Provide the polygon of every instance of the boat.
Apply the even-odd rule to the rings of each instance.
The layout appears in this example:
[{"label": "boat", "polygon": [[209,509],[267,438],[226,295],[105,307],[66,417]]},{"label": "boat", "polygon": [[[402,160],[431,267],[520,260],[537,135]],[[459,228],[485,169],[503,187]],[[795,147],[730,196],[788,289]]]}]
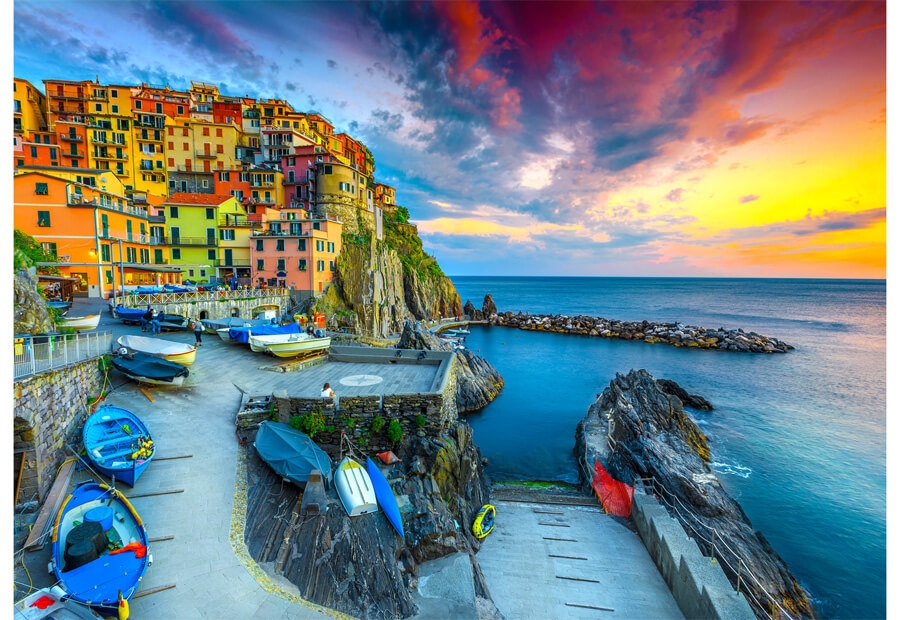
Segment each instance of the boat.
[{"label": "boat", "polygon": [[462,336],[470,335],[470,332],[468,328],[463,327],[461,328],[451,329],[444,332],[446,335],[455,337]]},{"label": "boat", "polygon": [[294,357],[300,354],[315,351],[327,349],[330,345],[331,341],[331,337],[325,337],[321,338],[311,337],[306,334],[296,334],[288,339],[287,341],[267,344],[265,346],[266,351],[278,357]]},{"label": "boat", "polygon": [[239,340],[231,338],[230,333],[231,328],[225,327],[226,328],[215,329],[216,333],[220,338],[223,342],[230,344],[238,344],[241,342]]},{"label": "boat", "polygon": [[181,386],[190,372],[186,366],[144,353],[138,352],[132,352],[122,347],[112,359],[112,363],[115,368],[133,380],[144,383],[158,385]]},{"label": "boat", "polygon": [[123,335],[118,338],[117,343],[128,351],[135,351],[148,354],[171,362],[175,362],[184,366],[189,366],[194,363],[196,356],[196,349],[190,345],[178,342],[137,335]]},{"label": "boat", "polygon": [[52,308],[58,310],[61,315],[65,316],[71,307],[73,302],[69,301],[47,301],[46,304],[48,308]]},{"label": "boat", "polygon": [[257,352],[266,352],[269,345],[281,344],[285,343],[311,340],[313,337],[305,333],[283,333],[267,335],[261,335],[257,334],[255,329],[248,330],[248,342],[252,351]]},{"label": "boat", "polygon": [[127,499],[117,491],[103,483],[87,482],[78,486],[64,501],[56,516],[51,539],[51,568],[60,586],[74,602],[88,605],[100,614],[116,616],[120,597],[127,602],[134,596],[147,568],[152,562],[145,528],[139,515]]},{"label": "boat", "polygon": [[304,489],[312,471],[317,470],[325,474],[325,487],[329,486],[331,467],[331,461],[327,454],[313,442],[309,436],[283,423],[263,421],[260,425],[253,445],[262,459],[279,475]]},{"label": "boat", "polygon": [[221,319],[202,319],[201,322],[208,333],[213,333],[222,328],[228,329],[234,327],[245,327],[257,325],[271,325],[271,320],[256,320],[246,319],[239,317],[228,317]]},{"label": "boat", "polygon": [[377,498],[370,478],[366,471],[358,462],[347,456],[340,462],[334,475],[335,486],[342,503],[349,516],[351,517],[378,511]]},{"label": "boat", "polygon": [[102,474],[133,487],[138,478],[147,468],[152,458],[154,450],[151,434],[141,419],[133,413],[123,408],[108,405],[100,408],[86,420],[83,430],[83,443],[88,458]]},{"label": "boat", "polygon": [[300,333],[299,327],[296,323],[292,323],[281,326],[269,324],[267,325],[247,326],[237,327],[231,327],[229,333],[229,339],[243,343],[248,343],[251,330],[254,336],[268,335],[291,334],[296,334]]},{"label": "boat", "polygon": [[402,538],[405,537],[402,520],[396,497],[389,483],[377,465],[367,455],[366,460],[366,468],[372,483],[378,506],[382,509],[390,523]]},{"label": "boat", "polygon": [[82,331],[93,330],[98,326],[101,316],[99,313],[94,315],[89,315],[78,317],[65,317],[63,323],[63,327],[71,328],[77,331]]},{"label": "boat", "polygon": [[116,305],[113,312],[114,316],[126,323],[140,323],[142,317],[147,311],[146,309],[134,308],[127,308],[121,305]]},{"label": "boat", "polygon": [[179,315],[164,313],[163,318],[160,322],[160,326],[161,330],[181,331],[189,329],[190,322],[186,317]]},{"label": "boat", "polygon": [[485,504],[478,512],[472,527],[472,531],[476,538],[480,540],[485,538],[494,529],[496,511],[495,507],[489,504]]},{"label": "boat", "polygon": [[50,588],[39,589],[14,604],[14,611],[13,620],[102,620],[102,616],[88,607],[66,599],[66,592],[57,585]]}]

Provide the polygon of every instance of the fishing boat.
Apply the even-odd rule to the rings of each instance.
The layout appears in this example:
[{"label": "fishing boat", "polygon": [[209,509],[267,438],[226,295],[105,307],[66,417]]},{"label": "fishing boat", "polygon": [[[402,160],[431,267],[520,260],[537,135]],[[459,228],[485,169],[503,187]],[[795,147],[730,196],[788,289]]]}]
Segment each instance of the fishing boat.
[{"label": "fishing boat", "polygon": [[262,459],[278,474],[303,489],[309,479],[310,474],[314,469],[325,473],[325,487],[329,486],[331,467],[331,461],[327,454],[313,442],[309,436],[283,423],[263,421],[260,425],[253,445]]},{"label": "fishing boat", "polygon": [[461,328],[451,329],[444,332],[445,335],[456,337],[470,335],[470,329],[463,327]]},{"label": "fishing boat", "polygon": [[138,478],[147,468],[152,458],[154,450],[151,434],[141,419],[133,413],[125,409],[108,405],[100,408],[86,420],[83,430],[83,442],[88,458],[102,474],[133,487]]},{"label": "fishing boat", "polygon": [[298,342],[313,339],[313,337],[305,333],[288,333],[265,335],[259,335],[253,330],[248,331],[248,342],[252,351],[257,352],[266,352],[269,345],[281,344],[291,342]]},{"label": "fishing boat", "polygon": [[347,456],[340,462],[334,475],[335,486],[342,503],[349,516],[351,517],[378,511],[377,498],[370,478],[366,471],[358,462]]},{"label": "fishing boat", "polygon": [[190,372],[186,366],[144,353],[138,352],[132,352],[123,347],[118,350],[118,354],[112,358],[112,364],[120,372],[132,379],[139,382],[157,385],[181,386]]},{"label": "fishing boat", "polygon": [[405,536],[403,526],[402,519],[396,497],[389,483],[377,465],[367,455],[366,460],[366,468],[372,483],[378,506],[382,509],[390,523],[402,538]]},{"label": "fishing boat", "polygon": [[46,304],[48,308],[52,308],[58,310],[62,316],[65,316],[71,307],[73,302],[69,301],[47,301]]},{"label": "fishing boat", "polygon": [[133,308],[127,308],[119,304],[115,306],[113,313],[115,317],[121,320],[126,324],[131,323],[135,324],[140,323],[142,316],[146,313],[147,309]]},{"label": "fishing boat", "polygon": [[171,362],[175,362],[184,366],[189,366],[194,363],[196,356],[196,349],[190,345],[178,342],[137,335],[123,335],[118,338],[117,343],[128,351],[135,351],[148,354]]},{"label": "fishing boat", "polygon": [[474,521],[472,528],[473,533],[478,540],[483,539],[494,529],[496,511],[495,507],[489,504],[485,504],[478,512]]},{"label": "fishing boat", "polygon": [[290,323],[282,326],[278,325],[272,325],[271,323],[267,325],[246,326],[238,327],[231,327],[229,333],[229,339],[248,344],[252,329],[252,335],[256,336],[267,335],[273,335],[296,334],[300,333],[299,326],[295,323]]},{"label": "fishing boat", "polygon": [[116,490],[102,483],[88,482],[80,485],[66,498],[57,514],[51,537],[51,567],[59,585],[72,601],[88,605],[103,615],[117,616],[120,595],[126,601],[130,600],[136,593],[147,567],[152,563],[147,536],[142,520],[130,502]]},{"label": "fishing boat", "polygon": [[226,328],[215,329],[216,333],[220,338],[223,342],[230,344],[238,344],[241,342],[239,340],[231,338],[230,333],[231,328],[225,327]]},{"label": "fishing boat", "polygon": [[266,351],[278,357],[286,358],[291,357],[295,357],[301,353],[305,353],[327,349],[330,345],[331,341],[331,337],[324,337],[320,338],[312,337],[306,334],[297,334],[290,337],[286,341],[267,344],[265,346]]},{"label": "fishing boat", "polygon": [[66,592],[58,586],[37,590],[28,596],[14,604],[14,611],[13,620],[102,620],[102,616],[88,607],[66,599]]},{"label": "fishing boat", "polygon": [[64,327],[75,329],[77,331],[84,331],[96,329],[99,323],[101,315],[99,313],[94,315],[89,315],[78,317],[65,317],[63,323]]},{"label": "fishing boat", "polygon": [[160,330],[179,331],[187,330],[191,322],[186,317],[179,315],[164,313],[160,322]]}]

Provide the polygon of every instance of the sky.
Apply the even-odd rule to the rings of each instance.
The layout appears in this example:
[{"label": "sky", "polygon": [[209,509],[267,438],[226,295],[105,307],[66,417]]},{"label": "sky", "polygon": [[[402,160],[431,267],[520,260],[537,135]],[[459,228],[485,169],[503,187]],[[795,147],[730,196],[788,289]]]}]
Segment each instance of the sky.
[{"label": "sky", "polygon": [[887,185],[886,10],[885,2],[435,2],[120,2],[15,0],[13,7],[13,75],[42,88],[44,79],[96,79],[105,84],[152,84],[187,90],[192,80],[216,84],[224,95],[287,99],[299,111],[315,111],[368,146],[376,160],[375,180],[396,187],[398,203],[408,208],[425,246],[449,275],[776,277],[886,278]]}]

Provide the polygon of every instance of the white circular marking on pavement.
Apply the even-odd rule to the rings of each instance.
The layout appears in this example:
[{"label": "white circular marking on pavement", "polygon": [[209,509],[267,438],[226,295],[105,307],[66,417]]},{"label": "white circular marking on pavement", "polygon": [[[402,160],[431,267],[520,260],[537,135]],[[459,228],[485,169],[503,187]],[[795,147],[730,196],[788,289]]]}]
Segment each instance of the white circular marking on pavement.
[{"label": "white circular marking on pavement", "polygon": [[346,386],[353,386],[357,387],[373,385],[380,383],[384,380],[381,376],[364,374],[362,375],[356,375],[350,376],[340,379],[339,383]]}]

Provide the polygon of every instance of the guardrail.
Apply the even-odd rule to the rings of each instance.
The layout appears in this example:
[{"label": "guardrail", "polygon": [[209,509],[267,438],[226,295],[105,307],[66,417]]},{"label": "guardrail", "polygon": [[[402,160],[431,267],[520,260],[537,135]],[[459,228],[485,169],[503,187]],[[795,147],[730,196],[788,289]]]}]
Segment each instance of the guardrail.
[{"label": "guardrail", "polygon": [[112,337],[111,331],[70,334],[47,334],[14,336],[14,380],[18,381],[39,374],[66,367],[87,360],[100,357],[110,352]]}]

